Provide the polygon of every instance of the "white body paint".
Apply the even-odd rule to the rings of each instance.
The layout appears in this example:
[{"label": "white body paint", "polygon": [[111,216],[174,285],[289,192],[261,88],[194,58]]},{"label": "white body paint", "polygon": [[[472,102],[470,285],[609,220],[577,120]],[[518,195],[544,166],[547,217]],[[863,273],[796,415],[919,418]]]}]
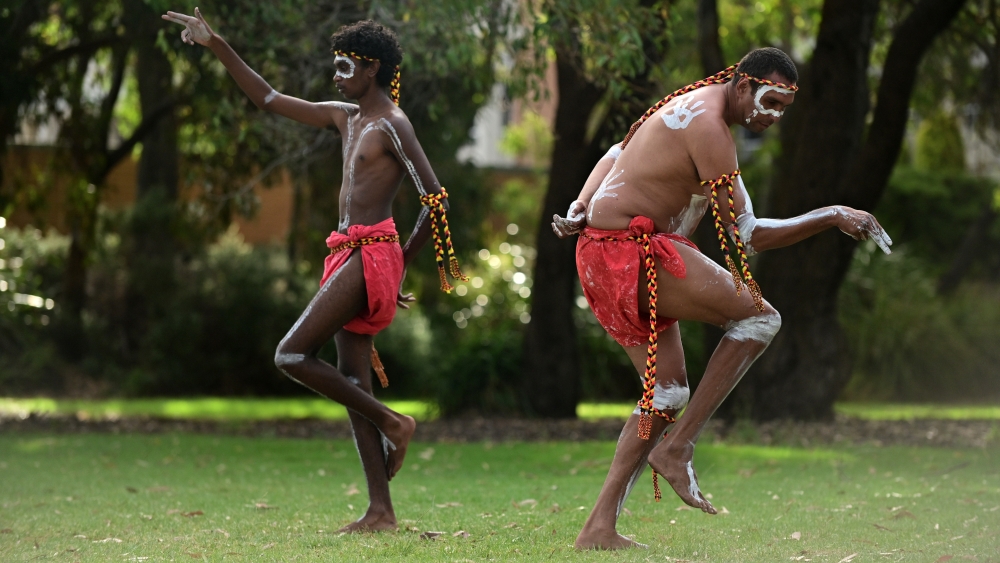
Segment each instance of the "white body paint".
[{"label": "white body paint", "polygon": [[732,340],[743,341],[753,340],[759,342],[769,343],[777,333],[781,326],[781,319],[780,314],[774,313],[774,314],[754,316],[738,321],[730,321],[725,325],[726,333],[724,337]]},{"label": "white body paint", "polygon": [[701,500],[701,494],[694,472],[692,461],[687,461],[686,467],[689,479],[689,492],[692,497],[696,500]]},{"label": "white body paint", "polygon": [[350,58],[342,55],[337,55],[334,60],[335,65],[341,62],[345,62],[349,67],[349,72],[343,72],[338,69],[335,75],[336,77],[340,77],[344,79],[349,79],[353,77],[355,72],[356,67],[356,63]]},{"label": "white body paint", "polygon": [[671,382],[665,387],[658,384],[654,387],[654,395],[653,406],[660,410],[671,410],[678,412],[686,406],[690,397],[690,389],[686,386],[680,386]]},{"label": "white body paint", "polygon": [[403,150],[401,141],[396,131],[390,122],[384,118],[381,118],[375,122],[375,127],[387,134],[395,147],[407,171],[410,175],[418,191],[422,195],[428,195],[417,173],[413,164]]},{"label": "white body paint", "polygon": [[[347,194],[345,199],[344,214],[339,226],[339,231],[347,228],[350,224],[350,207],[354,184],[354,174],[356,159],[352,157],[348,170],[348,175]],[[376,128],[374,123],[368,123],[358,136],[357,145],[360,146],[366,134]]]},{"label": "white body paint", "polygon": [[698,223],[705,213],[709,204],[708,198],[700,194],[693,194],[689,203],[676,217],[672,218],[667,227],[668,232],[688,237],[692,235]]},{"label": "white body paint", "polygon": [[272,89],[267,95],[264,99],[263,104],[266,105],[268,104],[276,98],[279,94],[277,91],[272,88]]},{"label": "white body paint", "polygon": [[693,119],[707,110],[692,111],[705,103],[702,101],[698,101],[688,109],[688,106],[693,99],[690,95],[679,97],[677,104],[672,107],[667,109],[661,116],[667,127],[675,130],[687,128]]},{"label": "white body paint", "polygon": [[598,200],[608,197],[613,197],[617,198],[617,194],[610,192],[624,185],[624,181],[615,184],[611,184],[620,177],[625,171],[621,170],[615,173],[616,169],[613,167],[601,184],[591,201],[587,214],[588,220],[592,221],[594,205]]},{"label": "white body paint", "polygon": [[600,160],[609,159],[616,161],[619,156],[620,156],[622,151],[621,146],[621,142],[611,146],[608,151]]}]

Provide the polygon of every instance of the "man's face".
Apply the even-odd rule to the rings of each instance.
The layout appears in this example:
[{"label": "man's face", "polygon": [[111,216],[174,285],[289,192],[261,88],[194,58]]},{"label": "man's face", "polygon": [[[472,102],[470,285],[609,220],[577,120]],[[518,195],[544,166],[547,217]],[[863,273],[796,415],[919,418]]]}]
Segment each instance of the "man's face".
[{"label": "man's face", "polygon": [[[757,133],[761,132],[780,120],[786,108],[794,102],[794,92],[787,89],[768,85],[760,84],[755,92],[751,91],[749,79],[741,78],[748,83],[743,97],[745,102],[740,104],[744,111],[744,117],[741,124],[748,129]],[[788,80],[777,73],[772,73],[765,78],[776,83],[790,84]]]}]

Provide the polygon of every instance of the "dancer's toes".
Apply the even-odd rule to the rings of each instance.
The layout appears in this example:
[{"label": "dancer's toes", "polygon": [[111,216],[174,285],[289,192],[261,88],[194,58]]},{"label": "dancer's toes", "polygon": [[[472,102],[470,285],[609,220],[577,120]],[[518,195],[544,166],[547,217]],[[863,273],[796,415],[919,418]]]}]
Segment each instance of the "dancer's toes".
[{"label": "dancer's toes", "polygon": [[340,533],[366,533],[386,531],[396,531],[398,528],[394,515],[385,513],[375,513],[370,511],[356,521],[346,525],[337,531]]},{"label": "dancer's toes", "polygon": [[689,506],[700,509],[704,512],[710,514],[717,514],[717,510],[701,493],[698,482],[689,453],[681,452],[677,455],[657,448],[649,455],[648,460],[653,470],[660,474],[671,486],[680,499]]},{"label": "dancer's toes", "polygon": [[633,548],[639,548],[646,549],[648,546],[621,535],[614,531],[607,533],[593,533],[583,530],[575,541],[575,548],[579,550],[613,550]]},{"label": "dancer's toes", "polygon": [[400,415],[399,426],[392,431],[384,433],[387,441],[386,456],[386,468],[389,481],[395,476],[402,467],[406,452],[409,442],[412,437],[415,430],[416,424],[413,418],[405,415]]}]

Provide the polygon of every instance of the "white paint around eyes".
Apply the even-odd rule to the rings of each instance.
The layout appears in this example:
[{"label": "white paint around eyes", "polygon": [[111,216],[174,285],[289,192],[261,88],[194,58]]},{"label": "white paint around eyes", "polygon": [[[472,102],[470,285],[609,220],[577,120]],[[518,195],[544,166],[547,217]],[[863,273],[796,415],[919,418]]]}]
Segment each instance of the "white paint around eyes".
[{"label": "white paint around eyes", "polygon": [[688,96],[682,96],[676,105],[666,110],[661,116],[667,127],[675,130],[687,128],[695,117],[703,113],[708,110],[692,111],[705,103],[702,101],[698,101],[688,109],[688,105],[694,99]]},{"label": "white paint around eyes", "polygon": [[356,67],[356,63],[350,58],[342,55],[337,55],[334,60],[334,64],[336,65],[341,62],[345,62],[349,67],[349,72],[344,72],[338,69],[337,70],[335,76],[340,77],[344,79],[349,79],[353,77],[355,72]]},{"label": "white paint around eyes", "polygon": [[769,343],[777,333],[781,326],[781,318],[780,314],[774,313],[775,314],[760,315],[751,317],[738,321],[730,321],[725,326],[726,334],[723,336],[732,340],[743,341],[753,340],[759,342]]},{"label": "white paint around eyes", "polygon": [[690,389],[686,386],[683,387],[671,382],[665,388],[658,383],[654,388],[654,396],[653,405],[656,409],[663,410],[672,410],[676,412],[681,410],[688,404],[690,397]]},{"label": "white paint around eyes", "polygon": [[687,237],[692,235],[698,223],[704,215],[708,207],[709,202],[706,196],[699,194],[693,194],[689,203],[680,213],[679,215],[671,219],[667,229],[668,232]]},{"label": "white paint around eyes", "polygon": [[621,146],[621,142],[611,146],[606,154],[602,158],[601,160],[611,158],[609,159],[615,160],[619,157],[622,151]]},{"label": "white paint around eyes", "polygon": [[267,105],[268,104],[276,98],[279,94],[277,91],[272,88],[272,89],[267,95],[264,99],[263,105]]},{"label": "white paint around eyes", "polygon": [[389,136],[401,159],[407,171],[413,180],[418,192],[422,195],[428,195],[415,169],[415,167],[403,150],[401,141],[396,131],[390,122],[384,118],[380,118],[376,123],[376,127],[384,132]]},{"label": "white paint around eyes", "polygon": [[624,185],[625,181],[615,184],[611,184],[623,174],[624,170],[617,171],[617,174],[613,173],[617,170],[613,167],[603,181],[592,199],[591,203],[587,212],[587,216],[589,220],[593,220],[593,210],[597,201],[604,198],[609,197],[617,198],[617,194],[610,192]]},{"label": "white paint around eyes", "polygon": [[769,85],[763,85],[758,88],[754,98],[754,103],[756,110],[762,114],[775,116],[776,117],[781,117],[784,112],[776,110],[764,108],[761,102],[762,96],[769,91],[774,91],[783,94],[793,94],[792,90]]}]

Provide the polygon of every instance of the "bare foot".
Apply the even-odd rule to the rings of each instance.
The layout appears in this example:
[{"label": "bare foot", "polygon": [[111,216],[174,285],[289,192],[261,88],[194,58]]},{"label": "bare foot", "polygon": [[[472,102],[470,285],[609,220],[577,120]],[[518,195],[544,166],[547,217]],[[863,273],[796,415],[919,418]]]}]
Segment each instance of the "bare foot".
[{"label": "bare foot", "polygon": [[402,467],[407,448],[416,426],[415,420],[411,417],[406,415],[399,415],[398,425],[393,429],[388,429],[384,434],[386,442],[386,467],[389,481],[393,478]]},{"label": "bare foot", "polygon": [[669,438],[653,449],[648,457],[648,461],[653,470],[660,474],[671,486],[677,495],[688,505],[700,509],[709,514],[717,514],[717,510],[712,505],[701,493],[692,463],[694,447],[690,442],[679,447],[675,447],[672,440],[668,442]]},{"label": "bare foot", "polygon": [[339,529],[337,533],[358,533],[388,531],[395,531],[399,529],[394,515],[390,513],[379,512],[375,513],[369,511],[361,518]]},{"label": "bare foot", "polygon": [[648,546],[621,535],[612,529],[609,533],[592,532],[585,529],[580,534],[575,542],[575,548],[579,550],[614,550],[632,548],[639,548],[646,549]]}]

